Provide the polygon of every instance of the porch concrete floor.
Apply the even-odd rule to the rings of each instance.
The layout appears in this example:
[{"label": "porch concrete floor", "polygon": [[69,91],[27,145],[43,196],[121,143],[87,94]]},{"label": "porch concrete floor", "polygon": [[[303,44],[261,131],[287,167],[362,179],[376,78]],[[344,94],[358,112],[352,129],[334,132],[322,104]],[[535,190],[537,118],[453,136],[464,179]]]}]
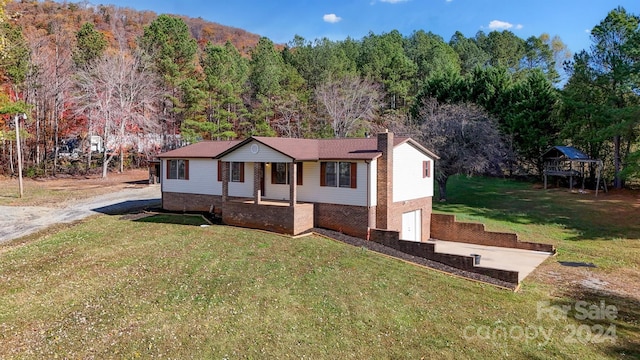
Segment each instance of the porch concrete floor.
[{"label": "porch concrete floor", "polygon": [[428,241],[435,243],[435,252],[468,256],[472,254],[477,254],[481,255],[479,266],[490,268],[507,270],[518,271],[518,281],[520,282],[545,260],[552,255],[551,253],[536,251],[470,244],[466,243],[437,240],[433,240]]}]

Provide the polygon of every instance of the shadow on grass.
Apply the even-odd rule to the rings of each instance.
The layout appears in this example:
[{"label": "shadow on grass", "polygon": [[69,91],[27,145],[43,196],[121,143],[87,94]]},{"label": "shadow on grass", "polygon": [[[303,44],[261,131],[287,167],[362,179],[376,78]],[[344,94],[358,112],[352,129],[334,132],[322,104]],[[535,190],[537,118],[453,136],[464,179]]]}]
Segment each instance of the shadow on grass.
[{"label": "shadow on grass", "polygon": [[[565,341],[584,343],[601,343],[608,356],[618,358],[640,359],[640,302],[633,298],[609,293],[603,293],[589,288],[582,287],[567,291],[565,298],[550,303],[551,309],[565,309],[567,318],[576,320],[566,328]],[[555,315],[561,314],[558,310]]]},{"label": "shadow on grass", "polygon": [[204,217],[200,215],[186,214],[155,214],[157,215],[145,216],[141,217],[132,220],[137,222],[156,223],[170,224],[183,225],[196,226],[211,225]]},{"label": "shadow on grass", "polygon": [[564,189],[554,189],[550,190],[534,189],[533,183],[494,178],[456,176],[450,179],[447,186],[448,202],[434,203],[434,210],[450,213],[466,214],[470,216],[483,217],[516,224],[558,225],[574,233],[566,239],[571,240],[631,238],[629,239],[640,239],[640,222],[635,220],[637,211],[632,204],[613,198],[607,194],[602,194],[597,197],[593,194],[573,194]]}]

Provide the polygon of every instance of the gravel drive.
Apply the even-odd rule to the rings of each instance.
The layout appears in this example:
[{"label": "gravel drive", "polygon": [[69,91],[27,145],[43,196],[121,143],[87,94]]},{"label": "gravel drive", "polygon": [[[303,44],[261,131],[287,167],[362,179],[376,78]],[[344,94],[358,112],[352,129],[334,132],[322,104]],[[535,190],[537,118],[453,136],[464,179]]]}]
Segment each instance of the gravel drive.
[{"label": "gravel drive", "polygon": [[68,203],[62,208],[31,206],[27,207],[5,206],[0,206],[0,244],[15,239],[34,233],[59,223],[71,223],[99,213],[108,214],[116,214],[147,207],[160,205],[161,194],[159,185],[150,185],[133,187],[103,195]]}]

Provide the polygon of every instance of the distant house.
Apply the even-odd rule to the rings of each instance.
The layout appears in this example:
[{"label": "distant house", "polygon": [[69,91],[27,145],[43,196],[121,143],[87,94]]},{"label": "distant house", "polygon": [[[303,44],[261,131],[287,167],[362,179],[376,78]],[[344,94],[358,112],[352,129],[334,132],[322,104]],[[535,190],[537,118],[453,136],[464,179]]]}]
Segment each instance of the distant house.
[{"label": "distant house", "polygon": [[214,141],[202,142],[160,154],[161,168],[162,208],[173,211],[210,211],[218,213],[226,224],[262,229],[296,235],[317,226],[364,238],[368,235],[370,229],[382,229],[398,231],[401,239],[413,241],[427,241],[430,237],[431,209],[434,186],[433,176],[434,162],[438,157],[409,137],[395,137],[391,132],[383,132],[375,138],[311,139],[252,137],[242,141]]}]

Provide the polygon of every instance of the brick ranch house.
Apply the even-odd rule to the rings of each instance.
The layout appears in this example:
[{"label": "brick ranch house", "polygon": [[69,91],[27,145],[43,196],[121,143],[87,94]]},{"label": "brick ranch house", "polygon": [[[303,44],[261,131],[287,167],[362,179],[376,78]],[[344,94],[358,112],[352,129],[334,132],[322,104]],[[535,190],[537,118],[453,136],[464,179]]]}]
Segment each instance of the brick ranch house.
[{"label": "brick ranch house", "polygon": [[262,137],[252,137],[242,141],[210,141],[200,142],[159,155],[161,170],[162,208],[171,211],[205,211],[218,213],[226,224],[267,230],[294,235],[304,232],[314,227],[325,228],[366,239],[371,229],[380,229],[400,232],[400,239],[421,242],[429,240],[431,236],[432,199],[434,190],[433,171],[434,162],[438,157],[411,138],[394,136],[392,132],[383,132],[372,138],[326,139],[305,139]]}]

